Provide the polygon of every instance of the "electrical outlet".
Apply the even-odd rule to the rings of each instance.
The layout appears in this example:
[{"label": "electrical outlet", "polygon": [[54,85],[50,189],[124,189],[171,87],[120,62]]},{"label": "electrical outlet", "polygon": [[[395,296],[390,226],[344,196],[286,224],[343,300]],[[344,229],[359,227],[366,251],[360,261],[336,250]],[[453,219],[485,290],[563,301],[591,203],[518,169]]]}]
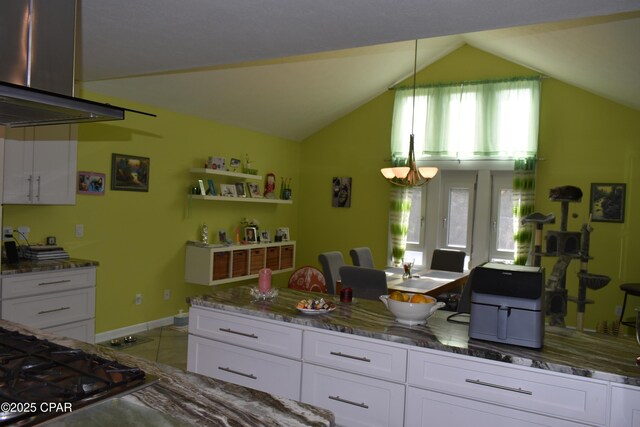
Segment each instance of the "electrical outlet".
[{"label": "electrical outlet", "polygon": [[136,294],[135,299],[135,304],[137,305],[141,305],[142,303],[143,297],[142,299],[142,294]]},{"label": "electrical outlet", "polygon": [[165,300],[169,300],[171,298],[171,294],[170,289],[165,289],[164,292],[164,298]]},{"label": "electrical outlet", "polygon": [[621,316],[622,312],[622,306],[618,305],[615,308],[615,312],[614,312],[617,317]]},{"label": "electrical outlet", "polygon": [[83,224],[76,224],[75,227],[75,236],[79,238],[84,236],[84,228]]},{"label": "electrical outlet", "polygon": [[11,226],[4,226],[3,228],[2,226],[3,234],[3,240],[12,240],[13,238],[13,227]]}]

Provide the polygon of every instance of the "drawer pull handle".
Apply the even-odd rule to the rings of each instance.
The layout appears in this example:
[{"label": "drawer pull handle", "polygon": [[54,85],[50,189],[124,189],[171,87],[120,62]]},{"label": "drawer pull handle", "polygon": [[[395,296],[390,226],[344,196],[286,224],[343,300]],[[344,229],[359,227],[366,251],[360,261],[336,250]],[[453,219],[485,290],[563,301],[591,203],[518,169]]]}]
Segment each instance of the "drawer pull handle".
[{"label": "drawer pull handle", "polygon": [[220,331],[230,333],[247,337],[251,338],[258,339],[258,336],[254,334],[249,334],[237,331],[235,331],[229,328],[219,328]]},{"label": "drawer pull handle", "polygon": [[238,375],[252,379],[257,379],[257,377],[252,374],[248,374],[233,370],[227,367],[223,367],[219,366],[218,369],[223,371]]},{"label": "drawer pull handle", "polygon": [[345,354],[344,354],[340,352],[333,352],[333,351],[329,353],[332,355],[333,355],[346,358],[353,359],[365,362],[371,362],[371,360],[366,357],[362,357]]},{"label": "drawer pull handle", "polygon": [[530,391],[519,388],[510,387],[496,384],[489,383],[478,380],[466,379],[465,381],[469,383],[495,388],[497,388],[503,390],[510,391],[523,394],[531,395],[534,394]]},{"label": "drawer pull handle", "polygon": [[71,280],[69,279],[64,279],[66,280],[62,280],[47,282],[42,282],[37,285],[39,286],[43,286],[55,284],[59,284],[71,282]]},{"label": "drawer pull handle", "polygon": [[38,312],[39,316],[41,314],[45,314],[55,312],[62,311],[70,309],[70,307],[60,307],[60,308],[48,310],[46,310]]},{"label": "drawer pull handle", "polygon": [[334,400],[344,403],[356,406],[367,409],[370,407],[364,403],[359,403],[341,398],[339,397],[341,396],[333,396],[329,395],[328,398]]}]

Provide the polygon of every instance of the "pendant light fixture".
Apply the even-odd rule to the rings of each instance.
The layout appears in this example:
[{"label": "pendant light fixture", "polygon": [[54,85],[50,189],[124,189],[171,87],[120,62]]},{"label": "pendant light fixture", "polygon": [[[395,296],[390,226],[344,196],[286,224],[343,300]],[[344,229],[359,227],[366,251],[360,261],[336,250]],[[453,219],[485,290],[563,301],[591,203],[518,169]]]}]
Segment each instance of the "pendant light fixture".
[{"label": "pendant light fixture", "polygon": [[403,187],[412,187],[424,185],[437,174],[439,168],[433,167],[417,167],[414,148],[414,128],[415,110],[416,88],[417,54],[418,40],[416,39],[415,44],[414,59],[413,82],[412,116],[410,140],[408,159],[405,166],[386,168],[381,169],[382,175],[392,184]]}]

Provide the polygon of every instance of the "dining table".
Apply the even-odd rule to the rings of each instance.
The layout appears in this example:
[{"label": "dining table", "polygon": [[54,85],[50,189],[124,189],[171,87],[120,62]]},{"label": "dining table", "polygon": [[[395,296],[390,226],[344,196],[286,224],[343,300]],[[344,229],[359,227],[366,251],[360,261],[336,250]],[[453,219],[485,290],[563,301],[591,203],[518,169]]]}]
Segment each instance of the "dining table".
[{"label": "dining table", "polygon": [[384,270],[387,276],[387,287],[389,292],[398,291],[412,293],[419,293],[435,297],[443,293],[462,289],[468,278],[469,271],[455,272],[425,268],[414,268],[409,275],[405,275],[403,267],[389,267]]}]

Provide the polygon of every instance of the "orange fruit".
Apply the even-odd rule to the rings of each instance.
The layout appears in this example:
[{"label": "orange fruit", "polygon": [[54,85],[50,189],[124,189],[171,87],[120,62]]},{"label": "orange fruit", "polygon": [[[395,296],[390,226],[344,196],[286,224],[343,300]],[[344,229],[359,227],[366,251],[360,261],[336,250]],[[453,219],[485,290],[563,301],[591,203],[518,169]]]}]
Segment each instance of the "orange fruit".
[{"label": "orange fruit", "polygon": [[409,302],[410,298],[410,295],[406,293],[403,293],[402,295],[404,299],[402,300],[405,302]]},{"label": "orange fruit", "polygon": [[421,294],[415,294],[411,297],[410,302],[413,303],[429,303],[433,301],[428,297],[425,296]]},{"label": "orange fruit", "polygon": [[391,299],[403,302],[404,301],[405,301],[403,293],[398,291],[394,291],[389,295],[389,299]]}]

